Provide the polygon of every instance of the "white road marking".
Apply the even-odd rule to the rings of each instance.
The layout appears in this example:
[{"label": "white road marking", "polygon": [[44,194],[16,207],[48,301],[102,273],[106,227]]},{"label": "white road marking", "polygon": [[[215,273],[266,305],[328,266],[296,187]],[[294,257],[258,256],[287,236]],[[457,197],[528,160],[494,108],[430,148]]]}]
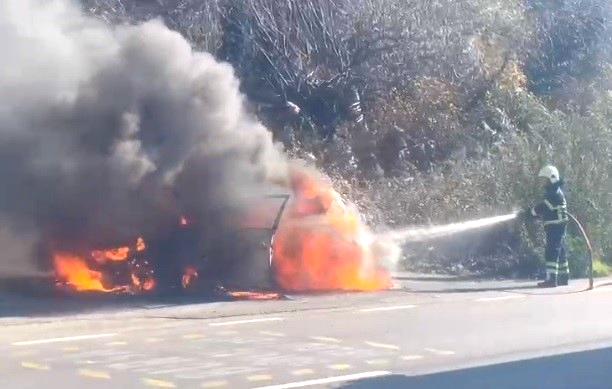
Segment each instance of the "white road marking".
[{"label": "white road marking", "polygon": [[311,339],[318,341],[335,343],[339,343],[342,341],[339,339],[330,337],[320,336],[310,336],[310,340]]},{"label": "white road marking", "polygon": [[253,375],[249,376],[246,377],[248,381],[253,382],[267,381],[272,380],[272,376],[267,374],[261,374],[257,375]]},{"label": "white road marking", "polygon": [[347,364],[333,364],[335,365],[330,365],[329,368],[333,370],[347,370],[351,368],[351,365]]},{"label": "white road marking", "polygon": [[24,362],[21,362],[21,366],[24,368],[36,370],[50,370],[50,368],[48,365],[40,364],[32,362],[26,362],[28,361]]},{"label": "white road marking", "polygon": [[225,358],[232,357],[236,354],[232,353],[220,353],[216,354],[213,354],[212,357],[215,358]]},{"label": "white road marking", "polygon": [[378,377],[392,374],[388,371],[372,371],[370,372],[366,372],[347,375],[323,378],[297,382],[275,385],[260,387],[254,389],[287,389],[307,387],[307,386],[322,385],[341,382],[352,381],[361,379]]},{"label": "white road marking", "polygon": [[150,343],[155,343],[163,341],[163,339],[162,338],[158,338],[153,337],[145,339],[145,342]]},{"label": "white road marking", "polygon": [[292,375],[299,376],[309,375],[314,374],[314,370],[310,369],[299,369],[291,372]]},{"label": "white road marking", "polygon": [[201,334],[185,334],[187,335],[183,335],[182,338],[188,340],[194,340],[201,339],[205,337],[205,335]]},{"label": "white road marking", "polygon": [[271,331],[260,331],[260,334],[268,336],[279,337],[284,337],[287,336],[283,333]]},{"label": "white road marking", "polygon": [[209,326],[214,327],[228,326],[235,325],[253,323],[267,322],[278,321],[283,321],[284,319],[285,318],[273,317],[272,318],[252,319],[246,320],[242,320],[223,322],[219,322],[209,323]]},{"label": "white road marking", "polygon": [[127,345],[128,343],[124,341],[116,341],[112,342],[106,343],[106,346],[120,346]]},{"label": "white road marking", "polygon": [[109,373],[103,371],[99,371],[86,369],[80,369],[78,372],[80,376],[97,379],[107,379],[107,380],[111,378]]},{"label": "white road marking", "polygon": [[147,378],[143,378],[142,381],[146,386],[161,388],[176,388],[176,386],[174,383],[167,381],[160,380]]},{"label": "white road marking", "polygon": [[507,300],[522,299],[526,297],[526,295],[510,295],[508,296],[488,297],[484,298],[480,298],[475,300],[477,302],[491,302]]},{"label": "white road marking", "polygon": [[11,343],[11,345],[16,346],[23,346],[34,345],[55,343],[76,341],[85,340],[105,338],[117,336],[117,333],[107,333],[105,334],[100,334],[84,335],[68,337],[52,338],[33,340],[26,341],[22,341]]},{"label": "white road marking", "polygon": [[407,356],[402,356],[401,359],[406,361],[410,361],[419,360],[425,358],[421,355],[405,355]]},{"label": "white road marking", "polygon": [[400,348],[398,346],[380,343],[368,341],[366,341],[364,343],[372,347],[387,349],[392,350],[399,350]]},{"label": "white road marking", "polygon": [[447,356],[457,354],[453,351],[449,350],[442,350],[431,348],[425,348],[425,351],[427,351],[434,354],[439,355]]},{"label": "white road marking", "polygon": [[368,360],[365,362],[369,365],[385,365],[389,364],[389,360],[385,359],[376,359],[372,360]]},{"label": "white road marking", "polygon": [[418,307],[415,305],[401,305],[397,306],[391,306],[379,307],[367,308],[358,310],[358,312],[366,313],[371,312],[391,311],[412,309]]}]

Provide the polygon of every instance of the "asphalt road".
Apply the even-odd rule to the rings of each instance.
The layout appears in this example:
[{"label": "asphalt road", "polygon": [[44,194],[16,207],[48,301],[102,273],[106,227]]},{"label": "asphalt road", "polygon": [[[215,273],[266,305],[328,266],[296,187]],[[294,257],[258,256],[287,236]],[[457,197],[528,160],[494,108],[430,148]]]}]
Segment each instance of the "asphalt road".
[{"label": "asphalt road", "polygon": [[106,299],[67,301],[56,298],[0,295],[0,388],[260,388],[336,387],[366,388],[612,388],[612,286],[602,286],[584,293],[585,281],[575,281],[568,287],[545,290],[531,288],[532,283],[500,281],[477,282],[420,278],[406,276],[398,278],[396,290],[374,293],[345,293],[293,296],[283,301],[197,302]]}]

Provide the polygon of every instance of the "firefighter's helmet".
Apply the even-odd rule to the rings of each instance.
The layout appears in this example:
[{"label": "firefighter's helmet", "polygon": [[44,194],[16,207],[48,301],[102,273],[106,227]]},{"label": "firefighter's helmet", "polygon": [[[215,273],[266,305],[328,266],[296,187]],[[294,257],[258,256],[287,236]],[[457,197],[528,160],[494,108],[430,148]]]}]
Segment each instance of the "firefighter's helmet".
[{"label": "firefighter's helmet", "polygon": [[538,176],[539,177],[546,178],[553,184],[559,181],[560,179],[559,173],[558,169],[554,166],[550,165],[546,165],[539,171]]}]

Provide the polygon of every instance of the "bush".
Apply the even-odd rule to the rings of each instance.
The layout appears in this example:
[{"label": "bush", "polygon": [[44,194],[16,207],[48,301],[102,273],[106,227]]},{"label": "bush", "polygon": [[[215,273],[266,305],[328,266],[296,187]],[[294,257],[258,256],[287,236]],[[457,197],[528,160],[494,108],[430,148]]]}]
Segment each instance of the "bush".
[{"label": "bush", "polygon": [[[506,213],[537,201],[542,195],[534,174],[545,163],[557,164],[567,181],[568,209],[584,223],[594,244],[595,256],[612,265],[612,120],[611,7],[609,1],[550,0],[354,0],[257,0],[241,2],[227,0],[143,2],[138,0],[82,0],[88,10],[109,22],[138,21],[158,15],[192,41],[195,47],[209,51],[232,63],[259,115],[274,131],[276,138],[286,144],[292,156],[309,159],[335,179],[337,188],[359,205],[369,223],[382,229],[415,224],[444,223]],[[452,270],[457,268],[506,274],[535,272],[542,257],[543,236],[540,225],[516,226],[495,232],[494,246],[479,244],[451,253],[440,244],[432,250],[413,247],[411,266]],[[568,239],[573,271],[584,274],[583,251],[576,229],[570,227]],[[289,100],[303,108],[299,117],[284,114],[274,107]],[[357,124],[350,106],[359,101],[366,120]]]}]

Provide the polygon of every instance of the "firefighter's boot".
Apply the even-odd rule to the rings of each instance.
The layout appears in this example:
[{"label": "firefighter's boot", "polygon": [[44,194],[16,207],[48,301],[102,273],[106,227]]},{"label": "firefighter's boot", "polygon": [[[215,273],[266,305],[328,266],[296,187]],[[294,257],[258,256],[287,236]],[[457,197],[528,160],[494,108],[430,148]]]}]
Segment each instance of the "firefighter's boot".
[{"label": "firefighter's boot", "polygon": [[553,288],[557,286],[558,285],[557,280],[557,276],[555,275],[549,275],[547,279],[537,284],[538,287],[543,288]]}]

